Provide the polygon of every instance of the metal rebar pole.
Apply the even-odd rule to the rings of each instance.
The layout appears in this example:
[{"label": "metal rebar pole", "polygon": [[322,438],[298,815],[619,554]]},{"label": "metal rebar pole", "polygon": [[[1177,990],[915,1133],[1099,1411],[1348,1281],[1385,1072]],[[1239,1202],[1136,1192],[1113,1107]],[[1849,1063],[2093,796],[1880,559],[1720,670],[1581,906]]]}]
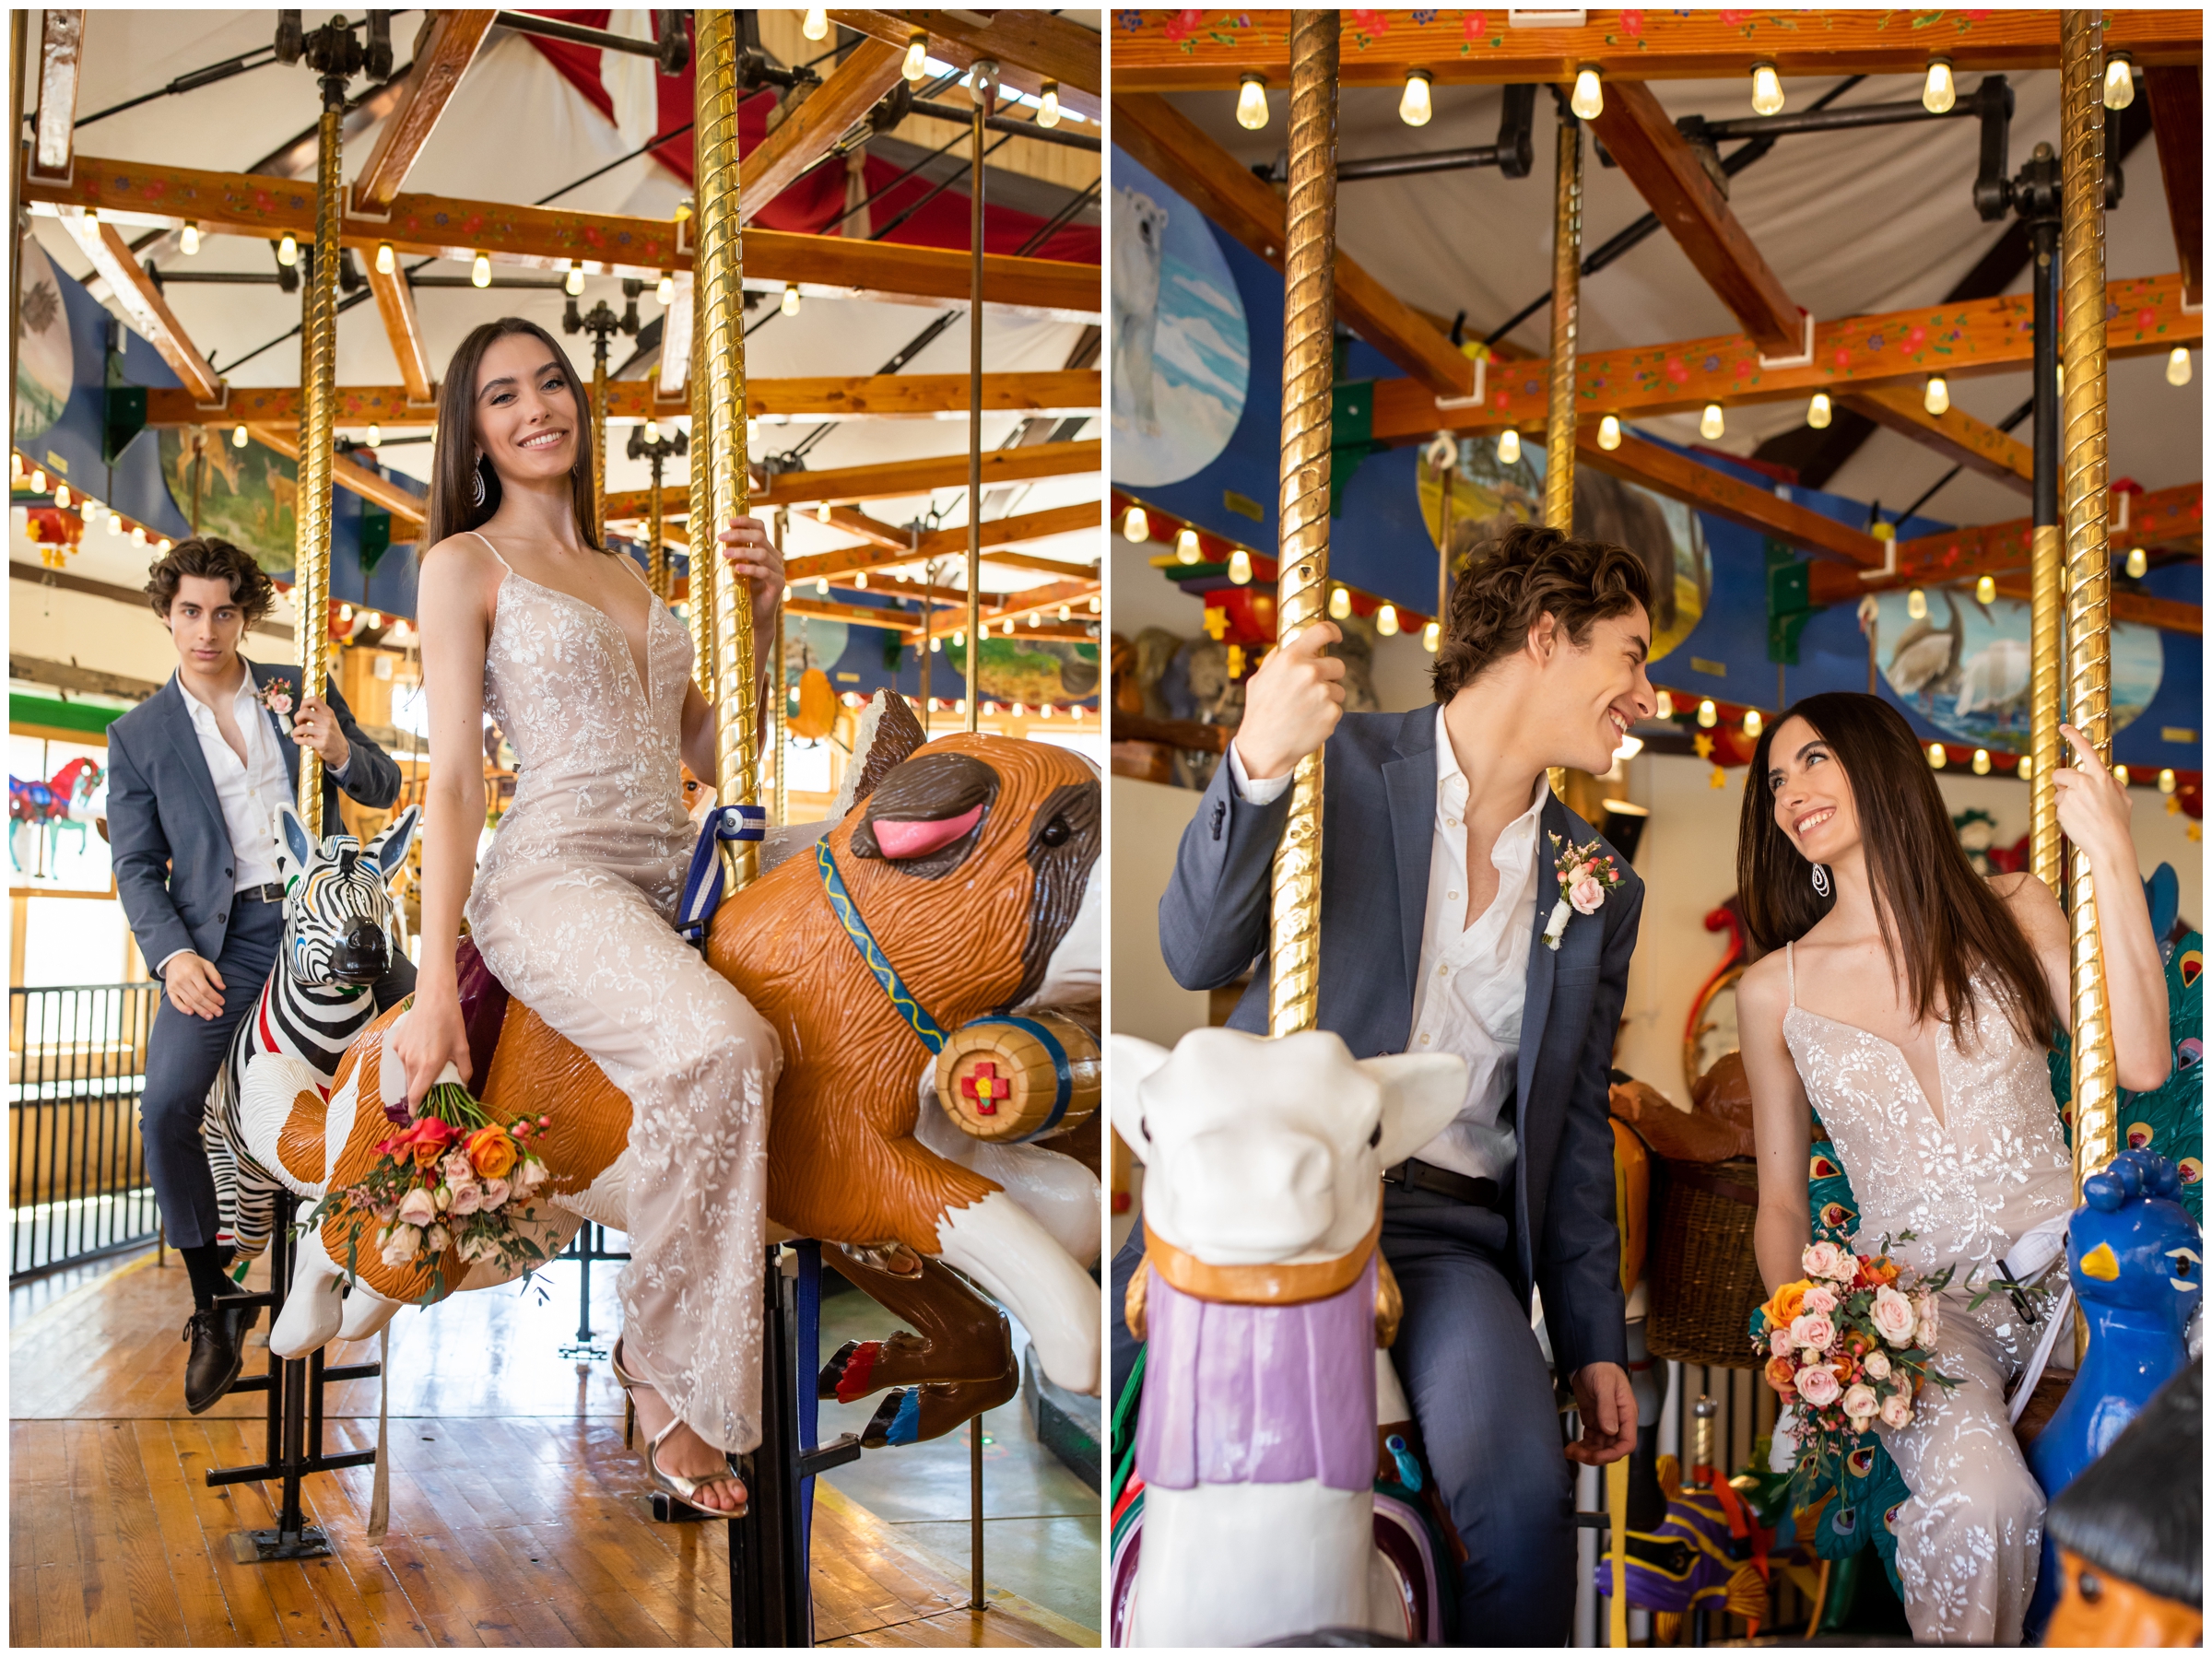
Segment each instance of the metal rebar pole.
[{"label": "metal rebar pole", "polygon": [[[2060,13],[2061,40],[2064,426],[2061,488],[2066,543],[2067,714],[2103,764],[2110,764],[2110,558],[2107,532],[2107,362],[2105,321],[2103,24],[2099,10],[2070,10]],[[2083,1178],[2109,1163],[2117,1149],[2117,1087],[2092,869],[2086,852],[2077,845],[2069,853],[2074,1137],[2077,1204]],[[2086,1342],[2082,1325],[2077,1324],[2077,1352]]]},{"label": "metal rebar pole", "polygon": [[971,1609],[982,1610],[987,1608],[984,1580],[983,1461],[983,1417],[980,1413],[970,1422],[971,1470]]},{"label": "metal rebar pole", "polygon": [[1579,300],[1582,191],[1581,123],[1562,107],[1558,126],[1548,403],[1546,435],[1547,462],[1544,489],[1544,521],[1547,527],[1571,534],[1575,459],[1575,386]]},{"label": "metal rebar pole", "polygon": [[2044,217],[2031,224],[2033,295],[2033,449],[2030,616],[2030,871],[2055,895],[2063,890],[2062,845],[2056,820],[2053,770],[2062,763],[2058,733],[2062,664],[2064,530],[2060,522],[2059,405],[2057,397],[2059,223]]},{"label": "metal rebar pole", "polygon": [[[301,697],[323,694],[329,664],[328,586],[333,520],[333,479],[336,311],[342,196],[341,128],[346,77],[327,75],[321,81],[324,107],[318,128],[318,173],[313,266],[305,291],[303,430],[298,465],[298,546],[295,589]],[[309,833],[323,835],[323,768],[320,754],[302,745],[299,763],[299,812]]]},{"label": "metal rebar pole", "polygon": [[[714,596],[718,799],[724,806],[758,804],[758,682],[751,592],[719,554],[719,533],[748,512],[739,200],[738,93],[735,13],[722,10],[697,13],[699,133],[697,288],[702,293],[707,434],[704,452],[693,460],[706,471],[708,512],[691,527],[694,585],[700,585],[700,560],[705,560]],[[722,841],[729,890],[748,887],[758,871],[758,841]]]},{"label": "metal rebar pole", "polygon": [[965,729],[971,734],[980,728],[979,663],[982,648],[980,619],[980,569],[982,491],[982,404],[984,212],[984,134],[998,71],[996,64],[983,59],[972,65],[971,75],[972,160],[971,184],[970,429],[965,676]]},{"label": "metal rebar pole", "polygon": [[[1292,13],[1288,182],[1287,207],[1277,597],[1278,644],[1324,617],[1327,593],[1334,350],[1335,168],[1340,19],[1336,11],[1308,9]],[[1282,1037],[1313,1028],[1317,1007],[1324,754],[1317,749],[1296,765],[1289,813],[1275,857],[1271,875],[1270,1033]]]}]

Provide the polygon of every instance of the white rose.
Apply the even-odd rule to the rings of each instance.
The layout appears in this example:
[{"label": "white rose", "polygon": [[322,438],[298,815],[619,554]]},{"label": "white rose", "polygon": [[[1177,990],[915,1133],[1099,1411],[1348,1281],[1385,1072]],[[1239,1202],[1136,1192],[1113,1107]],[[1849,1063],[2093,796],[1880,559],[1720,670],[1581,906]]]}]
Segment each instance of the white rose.
[{"label": "white rose", "polygon": [[484,1181],[481,1205],[485,1211],[496,1211],[508,1200],[512,1188],[509,1181],[504,1178],[494,1178]]},{"label": "white rose", "polygon": [[1883,1400],[1879,1408],[1879,1416],[1884,1424],[1893,1428],[1900,1428],[1910,1424],[1913,1415],[1910,1403],[1903,1392],[1897,1392]]},{"label": "white rose", "polygon": [[418,1185],[410,1189],[397,1205],[396,1218],[413,1228],[424,1228],[434,1221],[438,1211],[436,1203],[429,1190]]},{"label": "white rose", "polygon": [[1854,1383],[1844,1392],[1841,1402],[1845,1415],[1858,1421],[1874,1416],[1877,1407],[1877,1398],[1873,1388],[1864,1383]]},{"label": "white rose", "polygon": [[380,1254],[384,1265],[395,1268],[403,1268],[413,1263],[419,1251],[422,1234],[418,1228],[411,1224],[400,1223],[383,1228],[379,1235]]},{"label": "white rose", "polygon": [[462,1183],[453,1189],[451,1213],[457,1217],[477,1212],[483,1203],[483,1188],[472,1181]]},{"label": "white rose", "polygon": [[1877,1349],[1865,1355],[1862,1366],[1865,1373],[1871,1379],[1877,1381],[1888,1378],[1891,1372],[1891,1364],[1886,1355]]},{"label": "white rose", "polygon": [[1916,1316],[1915,1343],[1924,1348],[1933,1350],[1936,1346],[1940,1326],[1937,1297],[1924,1293],[1914,1297],[1913,1307]]},{"label": "white rose", "polygon": [[1912,1301],[1892,1287],[1885,1285],[1876,1290],[1869,1316],[1885,1343],[1900,1349],[1911,1345],[1917,1321]]},{"label": "white rose", "polygon": [[429,1227],[425,1235],[425,1243],[432,1253],[442,1253],[452,1246],[452,1234],[443,1224]]}]

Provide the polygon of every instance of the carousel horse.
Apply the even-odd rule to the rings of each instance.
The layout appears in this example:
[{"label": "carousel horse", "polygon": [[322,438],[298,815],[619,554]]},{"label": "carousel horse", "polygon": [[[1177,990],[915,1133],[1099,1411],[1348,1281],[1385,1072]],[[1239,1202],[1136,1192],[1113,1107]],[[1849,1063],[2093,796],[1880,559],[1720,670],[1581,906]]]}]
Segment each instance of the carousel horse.
[{"label": "carousel horse", "polygon": [[[2162,1157],[2124,1150],[2106,1167],[2083,1181],[2084,1205],[2075,1211],[2068,1230],[2067,1264],[2077,1300],[2091,1329],[2083,1363],[2053,1416],[2026,1451],[2029,1466],[2046,1494],[2054,1498],[2111,1447],[2159,1388],[2190,1361],[2184,1333],[2203,1297],[2202,1233],[2178,1201],[2180,1184],[2174,1166]],[[2045,1534],[2042,1572],[2027,1622],[2031,1633],[2050,1616],[2064,1572],[2053,1537]]]},{"label": "carousel horse", "polygon": [[1146,1162],[1146,1257],[1132,1278],[1125,1315],[1147,1346],[1135,1457],[1144,1496],[1143,1543],[1124,1592],[1127,1543],[1116,1549],[1113,1644],[1147,1646],[1254,1644],[1331,1629],[1373,1630],[1403,1640],[1434,1638],[1435,1561],[1418,1581],[1402,1553],[1378,1543],[1378,1423],[1411,1416],[1386,1356],[1402,1304],[1377,1245],[1382,1224],[1381,1173],[1440,1133],[1465,1099],[1465,1062],[1447,1055],[1390,1055],[1356,1062],[1335,1034],[1312,1030],[1277,1040],[1211,1028],[1189,1032],[1171,1052],[1128,1035],[1110,1040],[1113,1122]]},{"label": "carousel horse", "polygon": [[[848,770],[855,802],[812,841],[720,905],[706,934],[707,958],[777,1029],[786,1059],[771,1117],[767,1206],[774,1232],[846,1247],[854,1282],[882,1301],[963,1308],[938,1320],[937,1381],[967,1390],[937,1404],[938,1431],[1006,1385],[1006,1329],[943,1264],[976,1279],[1027,1327],[1045,1373],[1075,1393],[1096,1393],[1100,1368],[1099,1290],[1081,1258],[996,1181],[928,1148],[918,1136],[914,1065],[972,1022],[1041,1022],[1050,1008],[1095,1003],[1099,989],[1100,790],[1097,773],[1082,758],[1050,746],[969,734],[920,746],[921,730],[898,699],[879,699],[871,741]],[[552,1208],[540,1246],[554,1253],[581,1221],[625,1226],[630,1104],[597,1066],[517,1002],[499,1015],[480,1078],[482,1106],[499,1122],[548,1115],[553,1125],[531,1142],[547,1165]],[[241,1115],[248,1146],[302,1196],[353,1185],[373,1164],[406,1085],[387,1040],[397,1008],[355,1041],[327,1099],[303,1069],[276,1059],[252,1067]],[[360,1244],[368,1216],[344,1210],[307,1236],[271,1349],[287,1357],[377,1330],[402,1303],[428,1304],[453,1287],[485,1287],[516,1274],[445,1255],[395,1269]],[[986,1336],[954,1361],[954,1335]],[[889,1384],[883,1366],[860,1392]],[[1096,1217],[1084,1255],[1096,1259]]]},{"label": "carousel horse", "polygon": [[289,805],[281,808],[276,841],[279,879],[285,888],[285,931],[275,964],[251,1017],[240,1020],[226,1063],[209,1091],[201,1131],[216,1185],[218,1212],[217,1241],[232,1243],[240,1260],[258,1256],[267,1244],[282,1182],[251,1152],[241,1130],[239,1111],[247,1067],[257,1058],[280,1053],[304,1064],[324,1089],[333,1083],[347,1049],[377,1016],[372,988],[392,965],[394,906],[387,881],[403,864],[418,821],[419,809],[411,805],[366,844],[343,830],[316,840]]},{"label": "carousel horse", "polygon": [[103,780],[104,770],[94,760],[80,756],[68,761],[50,781],[43,782],[9,776],[10,861],[18,871],[25,867],[15,839],[18,828],[44,829],[55,841],[64,828],[76,831],[82,848],[87,820],[77,813],[88,805]]},{"label": "carousel horse", "polygon": [[2046,1528],[2057,1549],[2063,1581],[2043,1643],[2050,1646],[2095,1647],[2202,1646],[2203,1487],[2201,1476],[2203,1378],[2201,1367],[2191,1363],[2166,1384],[2106,1451],[2050,1504]]}]

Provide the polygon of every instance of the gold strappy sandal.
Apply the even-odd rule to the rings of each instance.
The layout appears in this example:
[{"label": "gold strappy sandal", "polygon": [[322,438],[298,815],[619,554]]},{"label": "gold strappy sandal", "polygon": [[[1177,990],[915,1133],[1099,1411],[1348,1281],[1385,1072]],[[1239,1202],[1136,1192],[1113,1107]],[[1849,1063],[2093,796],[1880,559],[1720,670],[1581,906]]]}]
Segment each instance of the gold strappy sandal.
[{"label": "gold strappy sandal", "polygon": [[[709,1518],[734,1519],[745,1517],[749,1510],[749,1489],[735,1509],[713,1508],[696,1499],[698,1492],[705,1487],[729,1480],[745,1488],[737,1456],[724,1452],[727,1474],[712,1474],[695,1478],[671,1473],[658,1465],[657,1451],[683,1424],[680,1417],[672,1415],[668,1423],[644,1445],[643,1456],[650,1481],[666,1495],[695,1511]],[[630,1373],[620,1361],[621,1342],[618,1338],[609,1358],[612,1370],[627,1396],[639,1387],[652,1384]]]}]

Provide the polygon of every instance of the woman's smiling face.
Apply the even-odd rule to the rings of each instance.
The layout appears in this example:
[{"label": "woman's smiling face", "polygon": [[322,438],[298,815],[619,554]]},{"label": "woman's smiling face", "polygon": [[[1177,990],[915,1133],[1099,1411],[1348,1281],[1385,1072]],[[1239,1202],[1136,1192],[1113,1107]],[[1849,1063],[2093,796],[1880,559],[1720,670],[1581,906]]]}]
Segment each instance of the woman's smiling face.
[{"label": "woman's smiling face", "polygon": [[581,423],[577,395],[561,366],[540,339],[526,332],[500,336],[483,354],[477,371],[475,421],[478,442],[500,478],[533,483],[564,476],[574,467]]},{"label": "woman's smiling face", "polygon": [[1830,864],[1859,842],[1859,829],[1850,781],[1826,739],[1803,717],[1792,717],[1774,731],[1769,750],[1766,785],[1772,800],[1775,822],[1807,862]]}]

